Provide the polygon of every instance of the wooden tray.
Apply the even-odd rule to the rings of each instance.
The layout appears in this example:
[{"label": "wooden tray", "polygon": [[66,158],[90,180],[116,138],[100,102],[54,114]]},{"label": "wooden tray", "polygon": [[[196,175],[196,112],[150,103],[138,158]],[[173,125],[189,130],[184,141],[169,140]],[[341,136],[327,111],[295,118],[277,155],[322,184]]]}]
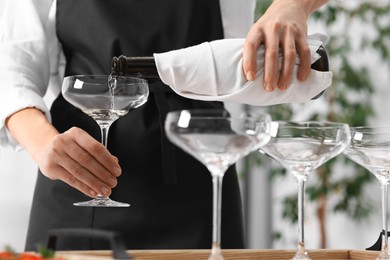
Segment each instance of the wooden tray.
[{"label": "wooden tray", "polygon": [[[128,250],[128,254],[132,256],[135,260],[184,260],[207,260],[210,250]],[[253,250],[250,249],[246,250],[222,250],[225,260],[262,259],[267,260],[288,260],[292,258],[295,252],[294,250]],[[314,260],[342,260],[346,259],[365,260],[376,259],[380,251],[374,251],[354,250],[342,249],[332,250],[320,249],[318,250],[308,250],[310,257]],[[66,260],[93,260],[91,259],[104,260],[113,259],[112,256],[111,251],[58,251],[56,256],[61,256]]]}]

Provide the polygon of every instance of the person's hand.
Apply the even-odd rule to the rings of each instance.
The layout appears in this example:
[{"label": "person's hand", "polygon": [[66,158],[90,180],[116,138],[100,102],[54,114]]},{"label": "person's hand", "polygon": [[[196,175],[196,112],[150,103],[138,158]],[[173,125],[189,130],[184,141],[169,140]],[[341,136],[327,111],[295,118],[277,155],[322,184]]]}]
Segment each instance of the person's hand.
[{"label": "person's hand", "polygon": [[[274,0],[263,16],[253,25],[248,34],[245,43],[243,53],[243,69],[246,76],[247,80],[254,80],[256,75],[256,62],[257,50],[260,45],[264,44],[265,51],[264,64],[264,74],[263,83],[266,91],[272,91],[278,88],[285,91],[292,81],[294,65],[298,54],[300,61],[297,78],[302,81],[306,80],[310,74],[311,58],[310,50],[306,40],[307,36],[307,18],[309,14],[302,5],[302,1],[292,0]],[[282,59],[281,68],[279,68],[279,47],[282,54]]]},{"label": "person's hand", "polygon": [[98,195],[107,196],[111,195],[111,189],[116,186],[117,182],[116,178],[121,174],[121,169],[118,163],[118,159],[114,156],[110,154],[108,150],[100,143],[83,130],[79,128],[73,127],[67,131],[54,137],[40,154],[37,160],[39,166],[43,174],[47,177],[53,180],[60,180],[79,190],[88,196],[95,197]]}]

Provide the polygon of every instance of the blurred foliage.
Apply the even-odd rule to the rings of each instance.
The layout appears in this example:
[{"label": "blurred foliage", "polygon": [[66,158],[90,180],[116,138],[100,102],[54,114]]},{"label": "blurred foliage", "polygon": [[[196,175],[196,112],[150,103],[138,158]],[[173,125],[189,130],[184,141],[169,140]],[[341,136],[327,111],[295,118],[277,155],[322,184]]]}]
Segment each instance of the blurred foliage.
[{"label": "blurred foliage", "polygon": [[[379,1],[363,0],[361,1],[331,1],[325,6],[311,15],[310,22],[325,25],[324,33],[328,35],[329,39],[325,47],[329,56],[330,68],[334,75],[332,84],[320,99],[322,103],[325,108],[312,110],[304,120],[311,120],[344,122],[352,126],[358,126],[369,125],[369,118],[375,116],[371,99],[375,89],[373,70],[370,64],[363,61],[368,54],[378,57],[379,63],[375,66],[390,66],[390,3],[379,4]],[[311,176],[306,190],[307,200],[317,203],[320,199],[327,198],[327,210],[344,214],[356,221],[360,221],[368,217],[377,201],[373,202],[364,196],[364,187],[375,179],[368,171],[342,156],[338,156],[327,163],[317,171],[316,177]],[[312,108],[306,104],[284,104],[268,107],[267,111],[274,120],[294,120],[297,114]],[[283,207],[282,216],[293,223],[297,222],[297,194],[292,194],[282,199]],[[248,172],[251,167],[258,167],[266,157],[254,152],[248,157],[244,171]],[[256,19],[261,16],[272,2],[271,0],[257,0]],[[270,179],[283,178],[287,175],[283,168],[273,168],[270,174]],[[351,30],[351,26],[365,25],[364,31],[368,31],[371,33],[363,33],[359,30]],[[276,237],[280,237],[280,231],[275,230]],[[342,167],[346,172],[339,172]],[[345,174],[347,171],[353,174]]]}]

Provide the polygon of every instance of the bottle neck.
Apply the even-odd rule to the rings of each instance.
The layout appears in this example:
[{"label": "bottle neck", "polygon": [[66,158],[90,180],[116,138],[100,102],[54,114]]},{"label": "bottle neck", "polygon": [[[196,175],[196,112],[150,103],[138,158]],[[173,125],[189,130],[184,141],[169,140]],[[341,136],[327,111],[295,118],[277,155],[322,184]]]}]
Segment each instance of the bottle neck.
[{"label": "bottle neck", "polygon": [[111,70],[111,75],[124,76],[130,76],[142,78],[148,80],[149,82],[152,81],[160,80],[155,61],[153,56],[137,57],[129,57],[122,55],[118,57],[113,57],[112,61]]}]

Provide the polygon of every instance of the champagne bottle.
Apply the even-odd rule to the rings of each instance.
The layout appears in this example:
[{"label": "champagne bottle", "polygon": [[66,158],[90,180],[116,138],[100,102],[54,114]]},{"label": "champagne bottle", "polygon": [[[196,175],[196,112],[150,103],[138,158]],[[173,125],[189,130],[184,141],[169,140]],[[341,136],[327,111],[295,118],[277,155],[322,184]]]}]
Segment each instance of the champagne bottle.
[{"label": "champagne bottle", "polygon": [[[160,79],[154,58],[153,56],[135,57],[129,57],[122,55],[118,57],[113,57],[112,61],[111,72],[112,75],[123,76],[130,76],[143,78],[151,82],[156,81]],[[329,63],[327,54],[325,48],[321,46],[316,52],[322,57],[311,65],[311,69],[319,71],[329,71]],[[316,99],[323,95],[324,90],[320,93],[311,99]]]},{"label": "champagne bottle", "polygon": [[147,80],[150,82],[160,80],[154,58],[153,56],[147,57],[129,57],[122,55],[118,57],[113,57],[111,67],[111,75],[122,76],[130,76],[142,78]]},{"label": "champagne bottle", "polygon": [[[324,47],[323,46],[319,46],[321,47],[317,50],[317,53],[321,56],[320,59],[319,59],[311,65],[311,67],[313,70],[320,71],[329,71],[329,62],[327,53]],[[322,96],[325,90],[324,90],[312,98],[312,100],[318,99],[318,98]]]}]

